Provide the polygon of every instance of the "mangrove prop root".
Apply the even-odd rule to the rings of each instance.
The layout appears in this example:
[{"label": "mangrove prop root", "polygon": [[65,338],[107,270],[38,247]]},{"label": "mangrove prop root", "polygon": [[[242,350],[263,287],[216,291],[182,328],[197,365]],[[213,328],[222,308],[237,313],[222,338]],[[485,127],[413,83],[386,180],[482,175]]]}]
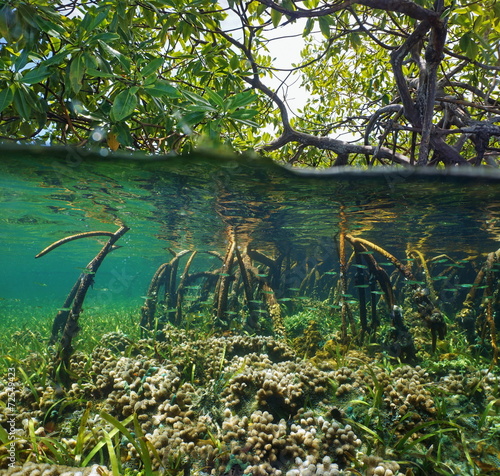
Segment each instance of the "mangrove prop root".
[{"label": "mangrove prop root", "polygon": [[[167,314],[169,320],[175,319],[175,308],[177,301],[177,274],[180,258],[189,252],[189,250],[184,250],[176,254],[173,250],[169,249],[169,250],[174,256],[170,262],[169,274],[164,276],[164,300],[167,311],[166,316]],[[161,287],[163,281],[159,281],[159,286]],[[160,297],[158,292],[157,299]]]},{"label": "mangrove prop root", "polygon": [[390,313],[392,313],[395,303],[395,298],[393,288],[388,275],[384,269],[379,266],[372,254],[366,254],[367,247],[358,240],[351,241],[352,237],[346,237],[351,243],[357,255],[362,253],[369,270],[371,274],[379,284],[380,287],[384,293],[384,296]]},{"label": "mangrove prop root", "polygon": [[[472,286],[469,291],[462,305],[461,311],[457,314],[457,318],[462,328],[465,329],[468,341],[472,343],[474,342],[476,334],[476,314],[474,310],[474,303],[478,289],[484,280],[486,276],[490,276],[491,270],[495,262],[500,261],[500,249],[496,251],[489,253],[484,264],[479,271],[476,276]],[[486,310],[488,314],[489,300],[487,300],[487,305]],[[492,339],[496,337],[496,333],[492,333]],[[488,296],[488,295],[485,289],[483,296]],[[487,313],[487,321],[489,324],[490,321]],[[498,356],[494,356],[494,360],[498,360]],[[492,320],[493,326],[495,326],[494,320]],[[494,348],[496,347],[496,342]]]},{"label": "mangrove prop root", "polygon": [[[430,329],[432,338],[432,351],[435,352],[437,337],[441,339],[445,337],[447,330],[446,324],[443,316],[441,312],[431,300],[423,291],[420,286],[412,285],[415,291],[414,298],[419,309],[419,316],[424,321],[426,326]],[[416,281],[409,267],[405,266],[396,258],[391,254],[382,248],[367,240],[346,234],[346,239],[354,246],[361,244],[381,254],[392,262],[393,264],[408,280]]]},{"label": "mangrove prop root", "polygon": [[496,337],[496,329],[493,308],[494,279],[494,273],[492,269],[493,263],[498,261],[497,253],[490,253],[489,257],[493,255],[490,260],[490,265],[488,270],[487,275],[486,281],[487,285],[484,291],[486,303],[486,319],[489,326],[490,332],[491,345],[493,350],[492,364],[497,366],[498,360],[498,349]]},{"label": "mangrove prop root", "polygon": [[418,257],[424,273],[426,285],[429,291],[430,298],[433,303],[437,302],[437,297],[432,278],[428,268],[426,260],[423,254],[418,250],[413,249],[408,251],[408,255],[410,258],[412,254]]},{"label": "mangrove prop root", "polygon": [[75,283],[72,288],[65,301],[62,308],[59,310],[54,320],[52,327],[51,336],[49,341],[49,345],[54,345],[57,339],[63,330],[66,324],[70,311],[70,307],[76,295],[79,285],[81,279],[83,276],[83,272]]},{"label": "mangrove prop root", "polygon": [[477,290],[483,281],[486,275],[491,269],[495,262],[500,261],[500,249],[496,251],[489,253],[484,264],[480,270],[477,274],[472,286],[470,289],[462,306],[463,306],[462,312],[467,313],[472,307],[476,296]]},{"label": "mangrove prop root", "polygon": [[[158,267],[151,281],[146,294],[145,302],[141,309],[141,320],[140,325],[142,330],[147,329],[151,330],[153,327],[153,323],[159,296],[159,290],[163,284],[168,301],[167,308],[171,309],[170,305],[172,300],[172,293],[175,293],[175,274],[171,271],[175,266],[175,273],[177,269],[177,264],[180,258],[189,252],[189,250],[183,250],[177,253],[170,249],[169,252],[174,256],[168,263],[164,263]],[[174,282],[173,287],[171,284],[172,278]]]},{"label": "mangrove prop root", "polygon": [[281,272],[282,264],[287,254],[281,254],[275,259],[273,259],[256,250],[254,250],[247,246],[246,254],[251,260],[257,261],[268,267],[269,271],[269,277],[268,275],[270,286],[274,289],[278,289],[280,284],[282,274]]},{"label": "mangrove prop root", "polygon": [[347,344],[347,315],[348,311],[347,294],[347,278],[346,274],[347,270],[346,262],[345,247],[345,233],[341,232],[339,235],[339,250],[340,272],[341,294],[341,339],[342,343]]},{"label": "mangrove prop root", "polygon": [[[52,327],[51,336],[49,340],[49,345],[53,345],[66,325],[70,311],[70,307],[76,295],[81,281],[86,273],[81,273],[67,297],[62,307],[58,312],[54,320]],[[106,236],[110,237],[114,236],[115,232],[99,231],[90,231],[69,236],[55,242],[36,255],[35,258],[41,257],[58,247],[68,242],[83,238],[99,236]],[[85,270],[89,270],[88,266]]]},{"label": "mangrove prop root", "polygon": [[151,281],[146,295],[144,304],[141,309],[141,319],[140,323],[141,331],[145,329],[151,329],[157,305],[157,300],[159,287],[159,283],[164,280],[165,276],[169,276],[170,264],[168,263],[163,263],[156,271]]},{"label": "mangrove prop root", "polygon": [[247,267],[240,252],[236,246],[235,248],[235,253],[239,267],[240,267],[242,281],[245,294],[245,298],[247,303],[250,314],[250,316],[247,322],[251,328],[255,327],[258,321],[258,316],[255,311],[255,304],[253,301],[253,292],[250,281],[249,276],[252,270],[247,270]]},{"label": "mangrove prop root", "polygon": [[[364,287],[365,285],[365,276],[363,270],[359,266],[356,271],[355,278],[355,283],[358,288],[359,309],[361,329],[360,340],[361,345],[363,343],[364,337],[368,330],[367,319],[366,296]],[[355,260],[358,265],[362,265],[362,258],[359,253],[355,253]]]},{"label": "mangrove prop root", "polygon": [[114,232],[100,231],[93,231],[81,233],[66,237],[53,243],[44,249],[34,257],[38,258],[43,256],[58,247],[68,242],[83,238],[98,236],[105,236],[110,237],[114,236]]},{"label": "mangrove prop root", "polygon": [[409,280],[414,280],[413,276],[409,268],[403,264],[395,257],[384,249],[377,245],[365,239],[357,237],[353,237],[352,235],[346,234],[346,239],[352,244],[356,242],[362,244],[368,248],[379,253],[385,257],[392,262],[395,267]]},{"label": "mangrove prop root", "polygon": [[191,255],[187,261],[182,274],[177,290],[176,315],[175,320],[175,324],[179,325],[182,319],[182,300],[184,292],[184,287],[189,275],[189,270],[194,259],[198,251],[193,251]]},{"label": "mangrove prop root", "polygon": [[281,308],[277,300],[273,289],[268,283],[264,283],[262,286],[263,297],[266,303],[268,310],[270,316],[271,316],[273,327],[275,334],[279,337],[286,337],[286,329],[285,329],[283,316],[281,312]]},{"label": "mangrove prop root", "polygon": [[74,299],[72,308],[68,316],[61,340],[61,347],[56,356],[56,363],[61,364],[54,367],[60,369],[59,376],[64,384],[68,385],[70,383],[68,370],[70,357],[73,351],[72,342],[73,338],[77,333],[79,329],[78,322],[82,309],[83,303],[88,289],[93,282],[94,276],[108,253],[112,250],[115,242],[130,229],[125,226],[121,226],[111,237],[94,259],[87,265],[86,272],[81,274],[78,280],[79,284]]},{"label": "mangrove prop root", "polygon": [[234,260],[234,252],[236,244],[232,235],[230,237],[227,251],[216,288],[215,299],[214,297],[215,309],[216,325],[218,326],[223,323],[223,318],[227,310],[227,306],[229,287],[230,282],[235,278],[230,275]]}]

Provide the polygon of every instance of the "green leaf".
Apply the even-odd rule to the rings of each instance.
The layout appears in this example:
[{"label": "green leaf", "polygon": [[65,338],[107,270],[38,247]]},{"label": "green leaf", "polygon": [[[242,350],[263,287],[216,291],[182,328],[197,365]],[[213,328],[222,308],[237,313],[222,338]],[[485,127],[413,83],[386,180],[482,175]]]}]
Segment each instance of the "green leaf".
[{"label": "green leaf", "polygon": [[114,132],[119,143],[125,146],[133,146],[133,138],[130,132],[130,130],[126,123],[121,123],[113,125],[112,132]]},{"label": "green leaf", "polygon": [[176,98],[180,97],[179,91],[175,87],[171,85],[165,81],[159,80],[146,87],[144,87],[144,91],[148,94],[153,97],[163,97]]},{"label": "green leaf", "polygon": [[38,66],[27,72],[22,78],[22,82],[26,84],[35,84],[39,83],[47,78],[51,75],[51,72],[46,66],[42,65],[43,66]]},{"label": "green leaf", "polygon": [[92,18],[88,27],[88,31],[92,31],[98,27],[106,18],[109,12],[111,6],[107,6],[93,18]]},{"label": "green leaf", "polygon": [[320,29],[322,33],[326,38],[330,38],[330,23],[327,16],[322,16],[318,18]]},{"label": "green leaf", "polygon": [[30,5],[23,2],[20,2],[17,8],[18,15],[27,23],[33,27],[38,29],[37,18],[36,8],[34,5]]},{"label": "green leaf", "polygon": [[203,111],[196,111],[194,112],[190,112],[184,115],[183,116],[180,122],[181,124],[185,124],[191,127],[192,126],[196,125],[204,120],[207,114]]},{"label": "green leaf", "polygon": [[0,91],[0,113],[8,107],[12,102],[14,98],[14,93],[13,88],[12,86],[7,88]]},{"label": "green leaf", "polygon": [[212,111],[216,111],[215,110],[212,104],[205,98],[195,93],[190,91],[184,90],[183,95],[195,105],[198,110]]},{"label": "green leaf", "polygon": [[257,128],[259,127],[259,124],[254,121],[249,120],[247,119],[243,119],[232,117],[231,116],[231,120],[246,125],[250,127]]},{"label": "green leaf", "polygon": [[469,33],[464,34],[459,41],[459,45],[461,49],[466,55],[469,59],[475,59],[479,51],[479,47],[476,41],[471,37],[473,36]]},{"label": "green leaf", "polygon": [[21,53],[17,58],[14,64],[14,69],[17,73],[18,72],[24,69],[24,68],[27,64],[29,60],[29,54],[30,50],[28,48],[24,48],[21,52]]},{"label": "green leaf", "polygon": [[27,90],[23,88],[18,88],[14,93],[13,101],[15,107],[22,119],[27,121],[31,118],[32,108],[30,104],[30,98]]},{"label": "green leaf", "polygon": [[4,5],[0,9],[0,35],[6,39],[8,43],[11,38],[12,28],[13,24],[16,20],[15,15],[13,8],[4,2]]},{"label": "green leaf", "polygon": [[263,3],[259,3],[256,9],[256,16],[261,16],[267,8],[267,6]]},{"label": "green leaf", "polygon": [[308,36],[311,32],[314,26],[315,22],[315,18],[309,18],[306,23],[305,27],[303,31],[303,35],[301,36],[305,37]]},{"label": "green leaf", "polygon": [[132,114],[134,110],[137,105],[137,97],[135,93],[132,89],[128,89],[119,93],[115,98],[110,112],[111,118],[113,121],[118,122],[126,118]]},{"label": "green leaf", "polygon": [[240,120],[247,120],[252,118],[259,114],[259,111],[255,109],[238,109],[232,113],[230,117],[233,119]]},{"label": "green leaf", "polygon": [[256,101],[257,97],[252,91],[244,91],[246,92],[239,93],[229,99],[227,107],[228,110],[234,110],[243,107]]},{"label": "green leaf", "polygon": [[352,33],[350,36],[350,41],[355,50],[356,50],[362,45],[362,41],[359,34],[355,33]]},{"label": "green leaf", "polygon": [[140,73],[143,77],[147,77],[156,72],[163,64],[164,63],[164,59],[160,57],[153,60],[146,65],[140,72]]},{"label": "green leaf", "polygon": [[142,15],[147,24],[149,28],[155,29],[157,24],[155,12],[153,10],[146,8],[142,8]]},{"label": "green leaf", "polygon": [[236,54],[234,54],[231,58],[229,63],[232,70],[234,71],[239,69],[240,65],[240,59],[238,55]]},{"label": "green leaf", "polygon": [[82,82],[85,71],[85,67],[82,55],[78,52],[72,59],[69,70],[69,80],[72,90],[77,94],[80,90],[82,86]]},{"label": "green leaf", "polygon": [[99,33],[93,36],[88,40],[88,44],[90,45],[98,43],[99,41],[103,41],[107,44],[118,41],[120,40],[120,36],[116,33],[108,32],[102,32],[104,33]]},{"label": "green leaf", "polygon": [[206,89],[205,92],[211,103],[221,108],[224,108],[224,100],[220,95],[213,91],[209,89]]},{"label": "green leaf", "polygon": [[41,15],[37,14],[35,20],[38,27],[41,30],[53,37],[58,38],[66,33],[65,29],[60,25],[45,18]]},{"label": "green leaf", "polygon": [[47,66],[47,67],[51,65],[56,64],[58,65],[61,64],[62,60],[66,58],[71,52],[71,51],[66,44],[59,52],[54,55],[51,56],[40,64],[40,66]]},{"label": "green leaf", "polygon": [[108,73],[100,71],[94,68],[88,68],[86,72],[87,72],[88,75],[93,77],[110,78],[114,78],[117,76],[111,73]]},{"label": "green leaf", "polygon": [[98,40],[99,45],[101,46],[104,51],[113,57],[117,58],[120,63],[127,72],[130,72],[130,67],[131,63],[129,58],[123,55],[123,54],[111,47],[105,42],[101,40]]},{"label": "green leaf", "polygon": [[274,27],[276,28],[279,24],[281,20],[282,16],[282,13],[274,9],[271,9],[271,19]]}]

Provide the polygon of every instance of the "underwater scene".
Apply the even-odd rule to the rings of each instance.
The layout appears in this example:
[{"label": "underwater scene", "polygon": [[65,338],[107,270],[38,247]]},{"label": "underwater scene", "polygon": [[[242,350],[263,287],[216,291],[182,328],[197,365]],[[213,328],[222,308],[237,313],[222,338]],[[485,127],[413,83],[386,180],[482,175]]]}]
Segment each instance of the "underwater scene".
[{"label": "underwater scene", "polygon": [[500,378],[498,345],[500,322],[500,175],[495,170],[461,169],[292,170],[259,157],[233,157],[202,151],[185,157],[143,157],[99,154],[75,149],[0,146],[0,475],[65,476],[171,476],[500,475]]}]

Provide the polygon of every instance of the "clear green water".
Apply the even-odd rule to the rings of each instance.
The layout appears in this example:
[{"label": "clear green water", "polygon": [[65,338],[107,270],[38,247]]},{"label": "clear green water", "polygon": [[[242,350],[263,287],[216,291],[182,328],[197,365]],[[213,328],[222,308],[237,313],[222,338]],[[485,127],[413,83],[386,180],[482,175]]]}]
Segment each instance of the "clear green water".
[{"label": "clear green water", "polygon": [[[341,223],[345,231],[372,241],[404,261],[407,247],[419,249],[428,259],[443,253],[455,260],[487,254],[497,249],[500,236],[500,183],[493,170],[482,177],[422,176],[402,170],[383,173],[370,178],[362,178],[353,173],[300,176],[266,162],[250,159],[232,160],[212,157],[170,158],[160,161],[108,158],[90,154],[82,155],[58,151],[37,153],[7,149],[1,152],[0,169],[0,313],[4,315],[15,307],[45,309],[50,316],[61,304],[81,271],[100,249],[106,238],[91,238],[68,243],[39,259],[33,257],[51,243],[66,236],[92,230],[116,231],[121,222],[131,229],[118,243],[121,247],[106,258],[87,297],[89,306],[102,306],[117,302],[140,306],[150,280],[158,266],[172,257],[168,250],[216,250],[224,254],[228,230],[234,229],[240,243],[271,256],[288,251],[293,262],[310,258],[338,260],[335,239]],[[214,267],[207,255],[201,255],[193,265],[193,271]]]},{"label": "clear green water", "polygon": [[[499,474],[500,396],[494,349],[500,323],[499,259],[500,217],[500,173],[487,169],[417,170],[400,169],[309,171],[292,171],[261,159],[224,157],[212,152],[190,156],[151,159],[93,154],[54,148],[42,149],[0,147],[0,366],[0,471],[25,462],[104,465],[101,473],[131,475],[163,475],[182,474],[238,476],[251,463],[257,475],[331,474],[300,471],[294,453],[280,453],[284,443],[318,462],[331,457],[347,475],[371,475],[382,460],[400,476]],[[52,323],[72,287],[109,238],[95,237],[71,241],[36,259],[35,254],[64,237],[96,230],[116,232],[122,224],[130,228],[98,270],[84,302],[67,379],[61,377],[60,345],[48,346]],[[174,299],[158,287],[155,326],[170,321],[164,334],[145,331],[146,339],[139,341],[141,312],[153,298],[144,299],[154,273],[162,265],[184,250],[172,282]],[[138,431],[130,416],[132,393],[142,399],[134,414],[159,454],[151,454],[156,472],[146,471],[148,456],[132,454],[123,443],[135,438],[112,417]],[[283,432],[260,457],[256,464],[253,431],[264,411],[282,425]],[[436,310],[449,329],[446,337],[433,346],[429,327]],[[177,423],[159,423],[165,414],[178,415],[177,401],[184,401],[182,424],[187,436],[174,438]],[[325,430],[330,424],[355,435],[347,450]],[[296,440],[294,426],[308,431],[313,425],[318,450]],[[151,400],[145,398],[146,378],[158,386],[172,386]],[[402,311],[403,326],[389,310],[389,287]],[[344,290],[341,278],[340,239],[345,236],[346,263]],[[372,245],[353,256],[355,238],[366,240]],[[471,319],[458,319],[470,292]],[[103,436],[112,431],[121,433],[104,448]],[[20,439],[12,444],[9,435],[13,424]],[[243,259],[229,251],[234,239]],[[368,326],[362,333],[362,310],[366,311]],[[410,269],[414,282],[402,274]],[[379,268],[368,266],[372,256]],[[15,399],[15,412],[6,404]],[[244,272],[251,290],[245,289]],[[237,434],[227,429],[240,426]]]}]

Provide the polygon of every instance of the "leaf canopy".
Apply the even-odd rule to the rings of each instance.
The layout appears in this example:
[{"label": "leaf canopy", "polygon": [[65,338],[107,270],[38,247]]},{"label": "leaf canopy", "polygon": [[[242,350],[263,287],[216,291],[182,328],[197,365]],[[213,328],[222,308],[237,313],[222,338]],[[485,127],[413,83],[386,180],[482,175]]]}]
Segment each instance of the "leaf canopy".
[{"label": "leaf canopy", "polygon": [[[160,152],[185,152],[201,142],[228,146],[235,150],[259,149],[279,161],[310,166],[399,164],[444,165],[468,164],[497,166],[500,152],[500,105],[498,76],[500,69],[500,3],[495,1],[363,0],[335,4],[324,0],[245,1],[177,0],[70,2],[39,0],[12,0],[0,6],[0,134],[4,140],[70,144]],[[288,37],[290,31],[302,41],[300,60],[286,68],[278,67],[269,49],[270,36]],[[293,83],[304,99],[299,107],[288,104],[287,90]],[[275,74],[287,74],[287,84],[272,82]],[[278,55],[286,59],[286,47]]]}]

